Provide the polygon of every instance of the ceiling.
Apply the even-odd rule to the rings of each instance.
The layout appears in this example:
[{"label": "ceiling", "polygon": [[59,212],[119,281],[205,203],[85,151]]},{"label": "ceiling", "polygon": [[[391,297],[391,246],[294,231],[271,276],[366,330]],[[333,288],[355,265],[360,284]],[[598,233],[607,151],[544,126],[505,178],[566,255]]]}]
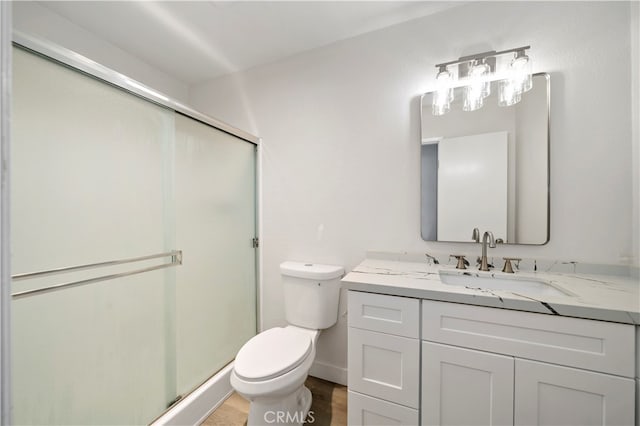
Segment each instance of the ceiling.
[{"label": "ceiling", "polygon": [[180,81],[190,85],[197,84],[227,73],[236,72],[279,60],[309,50],[402,22],[435,13],[463,3],[447,1],[123,1],[43,1],[38,3]]}]

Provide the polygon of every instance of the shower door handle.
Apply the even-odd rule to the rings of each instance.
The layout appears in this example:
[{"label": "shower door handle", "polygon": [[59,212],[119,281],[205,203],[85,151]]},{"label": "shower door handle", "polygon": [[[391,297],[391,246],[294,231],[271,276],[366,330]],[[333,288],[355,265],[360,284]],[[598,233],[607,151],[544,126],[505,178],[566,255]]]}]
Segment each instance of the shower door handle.
[{"label": "shower door handle", "polygon": [[171,257],[171,261],[167,263],[141,268],[135,270],[105,275],[97,277],[70,282],[58,284],[36,289],[17,292],[12,294],[12,299],[17,299],[57,291],[64,289],[81,286],[102,281],[110,280],[179,265],[182,264],[182,250],[175,250],[169,252],[139,257],[110,261],[66,267],[34,272],[18,274],[12,276],[12,281],[18,281],[33,278],[38,278],[46,276],[58,274],[118,265],[149,260],[158,258]]}]

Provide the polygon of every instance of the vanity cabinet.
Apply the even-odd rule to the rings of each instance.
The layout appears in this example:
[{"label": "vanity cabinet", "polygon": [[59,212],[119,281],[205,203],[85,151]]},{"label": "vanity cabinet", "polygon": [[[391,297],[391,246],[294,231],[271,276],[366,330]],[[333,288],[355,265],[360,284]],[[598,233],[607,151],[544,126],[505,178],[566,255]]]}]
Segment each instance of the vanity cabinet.
[{"label": "vanity cabinet", "polygon": [[418,299],[382,295],[349,291],[348,305],[348,387],[348,425],[417,425],[419,421],[420,343],[419,337],[420,317],[420,304]]},{"label": "vanity cabinet", "polygon": [[352,291],[349,292],[348,416],[350,425],[402,424],[407,425],[634,425],[637,380],[636,338],[640,339],[640,332],[632,325],[502,309]]},{"label": "vanity cabinet", "polygon": [[[635,370],[634,326],[628,325],[425,300],[422,304],[422,335],[423,341],[422,364],[422,425],[472,424],[497,425],[629,425],[634,423],[635,385],[633,378]],[[457,400],[455,387],[459,387]]]}]

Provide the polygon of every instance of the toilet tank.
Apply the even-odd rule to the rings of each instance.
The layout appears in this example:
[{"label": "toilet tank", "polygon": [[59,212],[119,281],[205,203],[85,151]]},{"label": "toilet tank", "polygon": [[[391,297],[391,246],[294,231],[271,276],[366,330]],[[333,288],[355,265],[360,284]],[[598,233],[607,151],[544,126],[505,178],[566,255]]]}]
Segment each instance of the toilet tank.
[{"label": "toilet tank", "polygon": [[340,287],[340,280],[344,274],[344,270],[342,266],[327,265],[287,261],[280,264],[284,292],[286,320],[289,324],[311,329],[322,329],[329,328],[337,322]]}]

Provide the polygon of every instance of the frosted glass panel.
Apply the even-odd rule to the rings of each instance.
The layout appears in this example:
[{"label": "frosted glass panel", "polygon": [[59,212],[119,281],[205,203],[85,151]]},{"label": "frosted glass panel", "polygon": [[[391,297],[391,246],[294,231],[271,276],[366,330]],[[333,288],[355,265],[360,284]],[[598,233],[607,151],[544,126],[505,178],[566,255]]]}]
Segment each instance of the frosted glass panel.
[{"label": "frosted glass panel", "polygon": [[168,400],[166,368],[167,359],[165,346],[164,271],[154,272],[18,300],[13,303],[12,315],[13,325],[13,400],[15,424],[64,425],[147,424],[165,409]]},{"label": "frosted glass panel", "polygon": [[178,394],[184,394],[231,361],[239,349],[256,332],[255,252],[251,244],[255,231],[255,146],[240,142],[234,137],[184,116],[176,116],[175,195],[176,199],[177,245],[185,251],[184,265],[176,270],[178,284],[176,288],[177,362]]},{"label": "frosted glass panel", "polygon": [[[13,274],[162,253],[172,248],[171,181],[169,158],[173,151],[174,113],[91,78],[27,52],[14,49],[12,172],[12,270]],[[163,270],[13,301],[12,329],[14,422],[18,424],[144,424],[156,417],[175,396],[175,379],[166,374],[174,362],[168,326],[167,305],[175,303],[166,297],[173,285],[171,272]],[[134,263],[120,268],[103,269],[12,283],[13,292],[148,266]]]},{"label": "frosted glass panel", "polygon": [[[184,265],[12,301],[14,422],[18,424],[146,424],[157,418],[178,395],[183,396],[232,361],[240,347],[256,332],[255,230],[255,145],[144,100],[71,69],[19,49],[14,49],[12,172],[12,274],[17,274],[157,254],[182,249]],[[167,263],[168,258],[12,282],[13,293]]]},{"label": "frosted glass panel", "polygon": [[164,152],[171,148],[174,113],[59,65],[26,52],[14,48],[14,96],[12,124],[12,235],[13,273],[27,272],[39,268],[44,269],[162,252],[165,248],[164,217]]}]

